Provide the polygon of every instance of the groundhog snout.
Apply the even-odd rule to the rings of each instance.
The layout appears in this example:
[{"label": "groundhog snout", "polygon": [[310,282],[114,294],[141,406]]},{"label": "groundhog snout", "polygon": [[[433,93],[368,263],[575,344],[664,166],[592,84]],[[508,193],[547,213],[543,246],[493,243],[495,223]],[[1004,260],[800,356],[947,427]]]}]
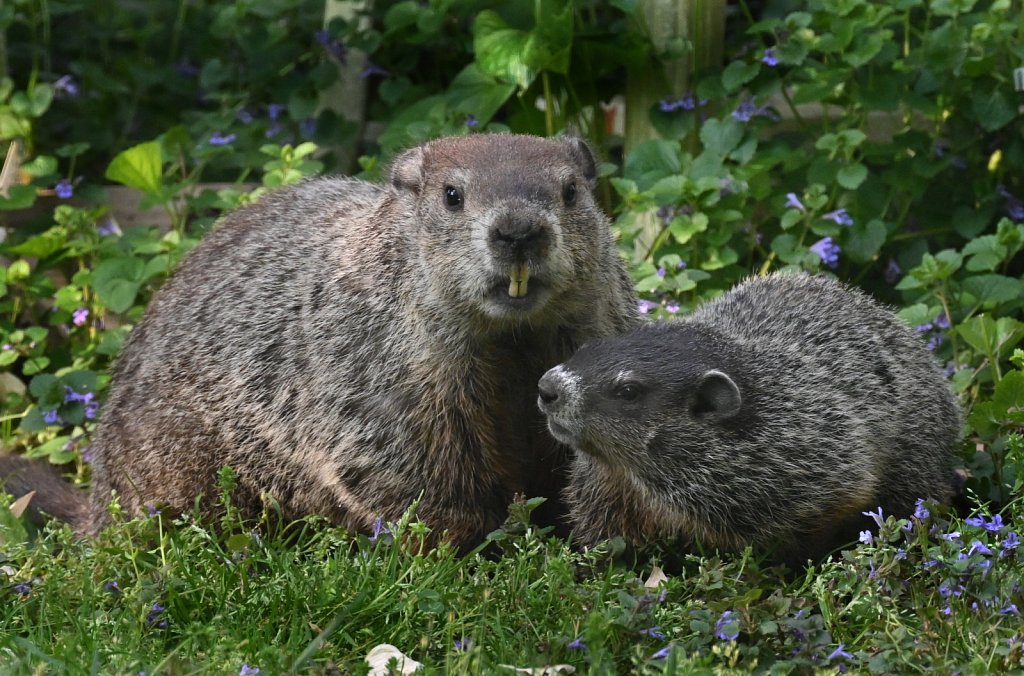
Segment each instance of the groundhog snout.
[{"label": "groundhog snout", "polygon": [[571,408],[576,394],[576,379],[560,365],[551,369],[543,375],[538,384],[538,406],[544,414],[550,416],[565,412]]},{"label": "groundhog snout", "polygon": [[551,240],[550,228],[537,218],[514,213],[501,215],[493,223],[488,234],[488,242],[492,251],[501,256],[521,260],[543,256],[549,247]]}]

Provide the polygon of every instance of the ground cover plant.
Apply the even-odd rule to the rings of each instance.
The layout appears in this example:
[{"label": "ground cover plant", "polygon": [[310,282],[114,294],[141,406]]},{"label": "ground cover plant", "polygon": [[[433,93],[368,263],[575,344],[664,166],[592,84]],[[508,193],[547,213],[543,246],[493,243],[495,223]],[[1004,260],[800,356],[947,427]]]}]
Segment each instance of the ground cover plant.
[{"label": "ground cover plant", "polygon": [[[909,519],[885,515],[837,560],[790,572],[764,565],[754,553],[725,557],[660,553],[611,567],[604,552],[580,553],[528,525],[528,502],[479,554],[417,548],[423,527],[413,517],[358,537],[310,519],[285,529],[239,523],[229,510],[220,524],[133,513],[93,542],[78,542],[59,524],[37,532],[9,509],[0,509],[0,667],[5,673],[78,671],[149,673],[359,671],[370,648],[390,642],[431,671],[494,671],[559,664],[596,672],[674,673],[689,670],[1009,671],[1024,668],[1020,541],[1024,411],[1024,121],[1012,71],[1024,65],[1024,6],[1014,0],[827,0],[735,4],[722,66],[693,72],[686,91],[672,91],[648,112],[652,139],[629,147],[606,125],[600,104],[624,90],[626,75],[687,51],[685,42],[665,53],[648,42],[636,2],[510,2],[497,11],[472,0],[372,3],[350,17],[323,22],[323,2],[143,3],[18,0],[0,7],[0,151],[17,144],[25,160],[0,197],[0,388],[3,449],[59,464],[73,481],[89,482],[89,442],[118,349],[155,290],[221,213],[274,188],[324,171],[353,170],[372,179],[401,146],[437,135],[492,130],[552,134],[570,125],[591,138],[603,157],[604,195],[642,299],[638,310],[660,320],[685,312],[752,272],[789,268],[836,274],[894,305],[941,360],[968,414],[961,462],[969,472],[963,503],[951,510],[923,503]],[[354,124],[319,104],[319,94],[344,77],[339,67],[358,52],[369,59],[356,77],[367,87],[366,124]],[[126,185],[165,214],[166,227],[121,227],[106,190],[110,183]],[[109,20],[87,32],[69,29],[100,8]],[[342,144],[359,150],[355,167],[331,149]],[[672,559],[669,579],[658,585],[651,570]],[[222,499],[229,504],[232,476],[224,473]]]}]

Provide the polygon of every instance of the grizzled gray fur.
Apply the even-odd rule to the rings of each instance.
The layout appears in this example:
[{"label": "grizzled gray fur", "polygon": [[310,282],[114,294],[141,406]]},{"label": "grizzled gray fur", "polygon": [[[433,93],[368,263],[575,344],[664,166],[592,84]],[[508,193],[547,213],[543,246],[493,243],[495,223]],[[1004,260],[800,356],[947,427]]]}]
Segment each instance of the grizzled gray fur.
[{"label": "grizzled gray fur", "polygon": [[730,551],[754,543],[793,563],[820,556],[848,542],[871,523],[862,513],[881,506],[886,514],[910,515],[918,498],[947,501],[953,488],[953,462],[961,421],[959,406],[934,359],[917,336],[892,313],[862,293],[824,276],[778,275],[750,279],[677,321],[647,326],[631,334],[593,341],[541,378],[539,401],[553,436],[577,450],[567,495],[578,541],[587,545],[619,534],[636,543],[653,538],[677,537]]},{"label": "grizzled gray fur", "polygon": [[398,156],[387,186],[340,178],[316,179],[276,192],[229,215],[185,260],[134,327],[114,370],[111,389],[92,445],[94,485],[86,533],[103,527],[112,489],[131,514],[151,504],[185,512],[199,495],[209,508],[219,467],[230,465],[240,475],[235,500],[248,515],[259,514],[264,493],[274,497],[288,519],[316,513],[354,530],[368,531],[378,517],[394,521],[422,494],[418,517],[458,546],[468,546],[499,525],[515,493],[557,499],[565,479],[568,450],[550,439],[535,405],[537,379],[587,340],[628,330],[638,319],[631,284],[594,194],[595,160],[584,141],[508,135],[475,135],[433,141]]}]

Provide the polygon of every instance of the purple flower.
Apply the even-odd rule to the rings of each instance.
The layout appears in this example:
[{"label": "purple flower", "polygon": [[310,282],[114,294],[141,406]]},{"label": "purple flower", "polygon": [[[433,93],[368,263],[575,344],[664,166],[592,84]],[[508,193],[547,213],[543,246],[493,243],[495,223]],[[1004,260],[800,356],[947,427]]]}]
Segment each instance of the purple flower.
[{"label": "purple flower", "polygon": [[673,300],[668,302],[665,307],[666,312],[671,314],[675,314],[679,312],[680,308],[679,303]]},{"label": "purple flower", "polygon": [[75,326],[80,326],[84,324],[87,320],[89,313],[88,308],[80,307],[73,312],[73,316],[72,321]]},{"label": "purple flower", "polygon": [[161,615],[165,612],[166,608],[158,603],[154,603],[147,615],[146,622],[147,626],[155,626],[162,629],[167,628],[169,622],[165,619],[161,619]]},{"label": "purple flower", "polygon": [[1012,550],[1017,548],[1020,544],[1020,540],[1019,535],[1015,532],[1009,532],[1002,540],[999,544],[1001,550],[1001,556],[1005,556]]},{"label": "purple flower", "polygon": [[331,58],[340,63],[345,63],[347,50],[343,43],[331,36],[327,30],[319,30],[315,32],[316,40],[325,50]]},{"label": "purple flower", "polygon": [[652,655],[650,659],[663,659],[667,657],[671,651],[671,646],[667,646],[662,648]]},{"label": "purple flower", "polygon": [[985,524],[985,520],[983,516],[977,515],[979,516],[970,517],[964,520],[966,524],[976,527],[982,528]]},{"label": "purple flower", "polygon": [[999,614],[1009,614],[1018,615],[1019,613],[1018,607],[1014,603],[1009,603],[999,610]]},{"label": "purple flower", "polygon": [[61,420],[59,414],[56,410],[51,410],[43,413],[43,419],[46,424],[51,425],[55,425],[60,424]]},{"label": "purple flower", "polygon": [[682,270],[686,268],[688,264],[684,261],[679,261],[676,265],[676,269],[678,270]]},{"label": "purple flower", "polygon": [[155,505],[151,504],[147,504],[145,505],[148,517],[152,518],[159,515],[159,509]]},{"label": "purple flower", "polygon": [[272,103],[268,105],[267,112],[268,116],[270,120],[277,120],[286,107],[282,104]]},{"label": "purple flower", "polygon": [[260,668],[255,666],[251,667],[243,662],[238,676],[255,676],[260,673]]},{"label": "purple flower", "polygon": [[883,274],[887,283],[894,284],[902,277],[902,270],[895,260],[890,258]]},{"label": "purple flower", "polygon": [[769,47],[765,49],[765,50],[761,60],[763,63],[771,67],[777,66],[779,62],[777,57],[775,53],[774,47]]},{"label": "purple flower", "polygon": [[74,391],[72,388],[65,386],[65,397],[64,399],[65,403],[80,402],[87,404],[93,401],[95,394],[91,392],[88,392],[80,394]]},{"label": "purple flower", "polygon": [[864,530],[860,532],[858,540],[862,543],[866,545],[870,545],[873,540],[873,536],[870,530]]},{"label": "purple flower", "polygon": [[931,322],[925,322],[927,323],[916,325],[914,328],[915,332],[922,333],[933,330],[934,326]]},{"label": "purple flower", "polygon": [[31,590],[31,583],[27,582],[13,584],[11,588],[15,593],[24,596],[29,594]]},{"label": "purple flower", "polygon": [[88,445],[80,450],[83,462],[87,464],[91,464],[95,458],[94,453]]},{"label": "purple flower", "polygon": [[113,218],[108,215],[101,224],[97,224],[97,233],[102,236],[113,235],[120,235],[121,233],[119,226]]},{"label": "purple flower", "polygon": [[454,650],[460,652],[467,650],[471,647],[471,640],[467,638],[464,637],[454,640],[453,646]]},{"label": "purple flower", "polygon": [[581,636],[575,639],[567,644],[567,648],[575,650],[588,650]]},{"label": "purple flower", "polygon": [[659,277],[664,278],[666,274],[666,269],[663,267],[659,267],[656,272],[656,275]]},{"label": "purple flower", "polygon": [[104,588],[105,590],[113,592],[114,591],[119,591],[119,586],[117,581],[112,580],[105,583]]},{"label": "purple flower", "polygon": [[806,211],[805,207],[799,199],[795,193],[791,192],[786,194],[786,201],[785,206],[788,208],[794,208],[802,212]]},{"label": "purple flower", "polygon": [[73,195],[73,185],[69,179],[62,179],[55,185],[54,189],[58,198],[63,199],[70,199]]},{"label": "purple flower", "polygon": [[973,540],[967,553],[968,557],[976,552],[980,553],[983,555],[991,555],[992,553],[991,549],[984,544],[978,540]]},{"label": "purple flower", "polygon": [[1024,221],[1024,203],[1007,189],[1004,185],[998,185],[997,192],[1004,198],[1005,202],[1006,213],[1015,221]]},{"label": "purple flower", "polygon": [[933,334],[929,339],[926,344],[926,348],[931,351],[935,350],[943,343],[944,337],[940,334]]},{"label": "purple flower", "polygon": [[54,94],[59,97],[69,97],[73,98],[79,96],[79,88],[72,75],[64,75],[53,83]]},{"label": "purple flower", "polygon": [[753,117],[762,116],[772,118],[773,115],[768,106],[755,106],[753,97],[747,97],[731,114],[733,118],[741,122],[749,122]]},{"label": "purple flower", "polygon": [[648,629],[640,630],[639,634],[652,638],[660,640],[666,640],[666,635],[662,631],[659,626],[655,626]]},{"label": "purple flower", "polygon": [[961,537],[961,533],[958,531],[954,531],[949,533],[943,534],[941,536],[943,540],[950,541],[956,541]]},{"label": "purple flower", "polygon": [[696,99],[692,93],[688,93],[677,99],[663,99],[659,101],[659,109],[663,112],[673,112],[677,110],[684,110],[689,111],[693,110],[697,107],[702,107],[708,104],[706,99]]},{"label": "purple flower", "polygon": [[269,139],[274,137],[278,135],[283,130],[283,126],[278,122],[274,122],[270,125],[269,125],[265,133],[265,137]]},{"label": "purple flower", "polygon": [[390,75],[390,72],[368,61],[366,66],[359,76],[362,79],[366,79],[372,76],[379,76],[386,77]]},{"label": "purple flower", "polygon": [[656,303],[645,299],[639,299],[638,302],[638,309],[641,314],[648,314],[652,310],[660,306]]},{"label": "purple flower", "polygon": [[945,615],[947,616],[951,615],[952,611],[951,606],[947,605],[940,611]]},{"label": "purple flower", "polygon": [[392,531],[384,524],[382,517],[377,517],[374,524],[373,533],[369,538],[369,542],[374,545],[382,535],[391,535]]},{"label": "purple flower", "polygon": [[722,640],[731,641],[736,639],[739,634],[739,620],[733,618],[735,612],[731,611],[725,611],[716,623],[715,632],[716,637]]},{"label": "purple flower", "polygon": [[894,560],[900,561],[901,560],[905,560],[907,556],[907,552],[905,548],[900,548],[896,550]]},{"label": "purple flower", "polygon": [[948,318],[944,312],[941,313],[935,318],[934,323],[937,328],[944,330],[950,328],[950,323]]},{"label": "purple flower", "polygon": [[841,643],[833,652],[829,654],[828,659],[830,662],[837,659],[853,659],[854,655],[844,650],[845,644]]},{"label": "purple flower", "polygon": [[236,116],[239,121],[246,125],[251,124],[255,119],[255,115],[246,108],[242,108],[237,111]]},{"label": "purple flower", "polygon": [[824,265],[834,269],[838,266],[838,260],[841,249],[839,245],[834,243],[831,237],[825,237],[810,246],[810,250],[818,255]]},{"label": "purple flower", "polygon": [[472,128],[479,125],[479,121],[475,115],[469,114],[465,120],[465,125]]},{"label": "purple flower", "polygon": [[985,530],[992,532],[999,532],[1004,526],[1002,518],[1000,514],[993,515],[992,521],[987,522],[984,526]]},{"label": "purple flower", "polygon": [[925,505],[925,501],[923,498],[916,501],[915,506],[914,517],[920,520],[927,520],[930,516],[930,512]]},{"label": "purple flower", "polygon": [[854,224],[854,220],[849,215],[845,208],[841,208],[822,215],[822,218],[826,220],[830,220],[842,226],[851,226]]},{"label": "purple flower", "polygon": [[230,144],[236,139],[236,134],[231,134],[223,135],[219,132],[215,132],[210,138],[208,142],[212,145],[219,146]]},{"label": "purple flower", "polygon": [[300,123],[299,128],[300,132],[304,138],[311,138],[316,134],[318,127],[318,121],[314,118],[307,118]]},{"label": "purple flower", "polygon": [[872,519],[880,529],[884,526],[885,522],[885,517],[884,517],[882,508],[878,506],[877,512],[873,512],[869,511],[862,512],[863,515],[868,517]]},{"label": "purple flower", "polygon": [[6,343],[2,345],[2,350],[7,351],[9,351],[13,349],[13,345],[9,343]]},{"label": "purple flower", "polygon": [[84,414],[85,418],[91,420],[95,418],[98,412],[99,403],[95,402],[90,402],[85,405],[84,410]]}]

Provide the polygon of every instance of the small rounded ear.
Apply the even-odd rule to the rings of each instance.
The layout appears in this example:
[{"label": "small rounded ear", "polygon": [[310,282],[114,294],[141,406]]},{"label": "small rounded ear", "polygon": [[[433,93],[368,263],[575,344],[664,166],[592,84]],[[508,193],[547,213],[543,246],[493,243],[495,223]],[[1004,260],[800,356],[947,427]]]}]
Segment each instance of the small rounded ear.
[{"label": "small rounded ear", "polygon": [[708,417],[720,420],[726,420],[738,414],[742,405],[742,397],[739,389],[735,382],[726,374],[717,370],[709,370],[700,377],[696,390],[696,396],[691,411],[695,417]]},{"label": "small rounded ear", "polygon": [[392,185],[401,190],[411,190],[418,193],[422,187],[424,163],[424,149],[422,145],[405,151],[396,157],[392,165],[390,178]]},{"label": "small rounded ear", "polygon": [[579,168],[583,176],[590,182],[595,181],[597,176],[597,165],[594,153],[589,143],[581,137],[574,135],[568,135],[562,138],[569,150],[570,154]]}]

